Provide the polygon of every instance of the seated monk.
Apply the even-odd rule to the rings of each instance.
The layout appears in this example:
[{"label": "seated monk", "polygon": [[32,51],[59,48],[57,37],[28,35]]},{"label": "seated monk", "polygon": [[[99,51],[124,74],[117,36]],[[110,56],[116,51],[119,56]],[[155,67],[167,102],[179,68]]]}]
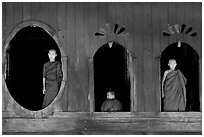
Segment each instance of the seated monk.
[{"label": "seated monk", "polygon": [[104,112],[112,112],[121,111],[122,110],[122,106],[119,100],[115,99],[115,92],[114,91],[110,91],[108,92],[107,93],[107,98],[104,102],[101,108],[101,111]]},{"label": "seated monk", "polygon": [[168,65],[170,68],[170,69],[165,71],[164,74],[162,82],[162,96],[164,99],[164,111],[185,111],[186,103],[186,89],[185,85],[186,83],[186,79],[183,74],[179,69],[175,70],[175,68],[177,64],[175,59],[170,59]]}]

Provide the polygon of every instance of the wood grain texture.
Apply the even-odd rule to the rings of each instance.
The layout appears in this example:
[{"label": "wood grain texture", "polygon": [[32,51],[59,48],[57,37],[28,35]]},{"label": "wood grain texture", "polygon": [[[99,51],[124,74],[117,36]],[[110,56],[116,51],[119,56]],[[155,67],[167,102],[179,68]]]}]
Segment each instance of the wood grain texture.
[{"label": "wood grain texture", "polygon": [[160,41],[161,35],[160,26],[160,22],[157,21],[160,20],[160,3],[155,3],[153,4],[152,5],[152,38],[152,45],[153,49],[152,50],[153,68],[153,82],[152,80],[153,88],[153,92],[154,96],[153,101],[155,104],[155,106],[154,111],[158,112],[160,111],[161,97],[160,84],[161,86],[160,78],[160,74],[159,69],[160,65],[159,64],[160,60],[159,55],[160,57]]},{"label": "wood grain texture", "polygon": [[153,95],[154,97],[152,86],[152,80],[153,76],[152,67],[152,32],[151,9],[151,4],[149,3],[144,3],[143,6],[143,22],[144,26],[143,30],[144,42],[144,53],[143,57],[144,73],[144,82],[143,87],[145,99],[145,111],[154,111],[154,106],[155,104],[153,100]]},{"label": "wood grain texture", "polygon": [[143,21],[142,17],[143,13],[143,8],[142,3],[134,3],[134,27],[133,31],[134,33],[133,44],[134,42],[133,52],[132,56],[134,62],[135,62],[134,60],[137,59],[137,66],[138,66],[135,71],[136,71],[135,76],[136,74],[136,79],[137,83],[136,87],[137,93],[136,92],[137,98],[137,111],[141,112],[145,111],[144,108],[144,97],[143,86],[144,80],[143,75],[144,71],[143,62],[143,52],[144,48],[143,43]]},{"label": "wood grain texture", "polygon": [[[157,57],[159,57],[164,49],[171,43],[180,40],[190,44],[197,52],[202,59],[202,3],[184,3],[180,2],[168,3],[116,3],[111,2],[107,3],[74,3],[70,2],[66,3],[31,2],[23,3],[14,3],[3,3],[2,29],[3,39],[3,43],[7,38],[18,23],[25,21],[38,21],[48,25],[54,29],[60,40],[68,60],[67,73],[68,82],[63,95],[63,111],[88,111],[91,109],[90,103],[88,99],[90,91],[94,95],[94,82],[89,78],[93,78],[94,73],[89,62],[93,57],[98,48],[104,44],[109,39],[101,39],[93,35],[101,28],[106,28],[106,23],[110,23],[112,31],[115,23],[118,23],[120,28],[123,24],[126,28],[126,32],[129,32],[128,40],[124,41],[123,45],[128,49],[131,54],[136,82],[136,96],[135,98],[137,106],[137,111],[141,112],[150,111],[159,111],[160,101],[159,103],[160,93],[160,71],[160,62]],[[192,26],[194,31],[198,32],[197,36],[193,38],[181,34],[170,37],[164,37],[162,34],[163,31],[168,31],[168,24],[172,25],[177,24],[181,25],[184,23],[188,26]],[[11,111],[15,105],[13,101],[9,96],[5,88],[3,89],[4,103],[4,111]],[[200,77],[200,93],[202,88],[202,81]],[[94,102],[94,97],[91,101]],[[200,71],[201,69],[202,63],[200,66]]]},{"label": "wood grain texture", "polygon": [[129,134],[164,134],[170,132],[171,135],[174,132],[178,134],[181,133],[196,134],[201,134],[202,130],[202,122],[200,114],[190,114],[185,116],[185,114],[180,114],[180,116],[176,113],[169,115],[165,113],[157,113],[159,114],[151,113],[144,113],[146,114],[140,113],[135,114],[133,113],[118,113],[118,115],[112,115],[112,118],[110,113],[103,113],[104,116],[95,114],[91,115],[87,115],[87,113],[75,113],[71,114],[67,114],[65,117],[59,114],[55,117],[51,117],[47,119],[31,119],[13,118],[7,119],[3,118],[2,122],[3,124],[3,128],[2,130],[4,134],[7,133],[13,134],[18,133],[25,133],[29,134],[34,133],[42,133],[47,134],[45,133],[53,134],[51,133],[60,134],[93,134],[91,135],[98,134],[122,134],[120,135]]}]

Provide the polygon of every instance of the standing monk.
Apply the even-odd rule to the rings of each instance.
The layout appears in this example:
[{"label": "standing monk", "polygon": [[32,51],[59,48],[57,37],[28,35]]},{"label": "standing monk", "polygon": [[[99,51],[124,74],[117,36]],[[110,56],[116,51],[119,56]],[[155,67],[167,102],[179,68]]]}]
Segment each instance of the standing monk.
[{"label": "standing monk", "polygon": [[62,75],[61,64],[59,61],[55,61],[55,57],[57,56],[56,51],[54,49],[50,49],[48,54],[50,61],[44,64],[43,69],[43,94],[45,94],[43,102],[42,108],[44,108],[50,104],[53,101],[57,94],[59,90],[61,83],[62,79]]},{"label": "standing monk", "polygon": [[165,71],[164,74],[162,82],[162,96],[164,99],[164,111],[185,111],[186,103],[186,89],[185,85],[186,83],[186,79],[183,74],[179,69],[175,70],[175,68],[177,64],[175,59],[170,59],[168,65],[170,68],[170,69]]}]

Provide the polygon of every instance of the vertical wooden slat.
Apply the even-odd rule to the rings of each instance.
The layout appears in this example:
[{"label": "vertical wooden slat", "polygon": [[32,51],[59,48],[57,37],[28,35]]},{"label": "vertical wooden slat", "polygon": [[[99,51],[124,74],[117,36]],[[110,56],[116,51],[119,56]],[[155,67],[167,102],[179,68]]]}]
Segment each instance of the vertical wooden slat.
[{"label": "vertical wooden slat", "polygon": [[21,21],[22,23],[23,17],[23,7],[22,3],[18,2],[14,2],[14,26],[17,26]]},{"label": "vertical wooden slat", "polygon": [[[93,59],[94,55],[97,50],[98,46],[97,47],[98,43],[98,39],[95,35],[94,36],[95,32],[99,30],[98,25],[98,4],[96,3],[90,3],[89,8],[90,6],[90,12],[89,29],[90,29],[89,32],[89,41],[90,45],[89,48],[90,60],[92,60],[92,64],[93,63]],[[95,104],[94,99],[94,77],[93,75],[94,71],[93,64],[91,66],[90,62],[89,60],[89,76],[90,74],[89,79],[89,96],[90,106],[90,110],[91,112],[95,110],[94,107]],[[90,68],[91,67],[93,68]]]},{"label": "vertical wooden slat", "polygon": [[160,81],[159,77],[160,77],[159,71],[160,65],[159,67],[159,62],[160,60],[158,59],[160,55],[160,13],[160,3],[156,3],[152,4],[152,44],[153,50],[152,48],[153,60],[153,77],[152,81],[153,86],[154,100],[153,100],[155,103],[155,108],[154,108],[156,112],[159,112],[160,110],[160,101],[161,97],[160,86]]},{"label": "vertical wooden slat", "polygon": [[163,51],[168,45],[168,38],[163,36],[162,33],[164,31],[168,31],[168,4],[166,3],[160,3],[161,7],[160,8],[160,22],[161,26],[160,24],[161,30],[160,28],[161,32],[161,51]]},{"label": "vertical wooden slat", "polygon": [[[105,29],[107,21],[106,22],[106,18],[107,12],[106,14],[107,10],[106,7],[106,3],[98,3],[98,17],[99,21],[98,19],[99,29],[101,28]],[[98,37],[98,44],[99,42],[98,47],[99,47],[106,43],[107,41],[108,40],[104,37]]]},{"label": "vertical wooden slat", "polygon": [[[66,16],[66,7],[65,3],[58,3],[58,28],[61,29],[57,31],[61,31],[62,35],[61,33],[61,36],[58,36],[60,40],[63,51],[66,55],[67,52],[66,47],[67,46],[66,43],[66,36],[67,38],[66,31],[67,33],[66,28],[67,30],[66,21],[67,23]],[[67,111],[68,106],[67,105],[67,87],[65,87],[65,89],[62,95],[63,100],[62,105],[62,111]]]},{"label": "vertical wooden slat", "polygon": [[76,82],[76,74],[75,61],[76,47],[75,42],[76,38],[75,23],[75,4],[73,3],[66,3],[67,15],[67,54],[69,58],[68,63],[69,61],[68,72],[68,88],[67,92],[68,100],[68,111],[76,111],[77,99],[75,92]]},{"label": "vertical wooden slat", "polygon": [[40,3],[36,2],[33,2],[32,1],[31,6],[32,20],[37,21],[41,20],[40,19],[40,15],[41,7]]},{"label": "vertical wooden slat", "polygon": [[[11,32],[14,27],[14,16],[13,3],[5,3],[5,9],[6,7],[5,16],[5,40],[8,38]],[[10,92],[8,92],[5,90],[4,89],[5,94],[4,96],[5,100],[5,111],[13,111],[13,101],[9,93]],[[6,89],[6,85],[2,85],[5,87],[3,88]]]},{"label": "vertical wooden slat", "polygon": [[193,22],[193,7],[192,9],[193,4],[188,2],[187,2],[183,4],[185,5],[185,18],[186,28],[184,32],[183,32],[185,36],[184,38],[184,42],[190,45],[194,48],[193,39],[193,38],[188,35],[190,34],[185,34],[185,33],[188,29],[189,27],[193,27],[194,29]]},{"label": "vertical wooden slat", "polygon": [[[142,3],[134,3],[134,28],[133,26],[134,34],[133,39],[134,44],[132,57],[133,59],[134,60],[137,56],[137,64],[134,63],[134,61],[133,61],[133,65],[136,70],[134,69],[136,76],[137,85],[136,86],[136,90],[137,106],[137,111],[142,112],[144,112],[144,98],[143,85],[144,81],[143,74],[144,73],[143,66],[143,19],[142,21],[143,13],[143,8]],[[139,67],[136,67],[137,66]]]},{"label": "vertical wooden slat", "polygon": [[194,24],[193,28],[193,32],[197,32],[197,37],[196,35],[193,39],[194,44],[194,48],[195,48],[199,56],[199,90],[200,108],[202,112],[202,3],[200,2],[195,2],[197,3],[193,3],[193,24]]},{"label": "vertical wooden slat", "polygon": [[[4,1],[2,4],[2,47],[4,47],[5,42],[5,38],[6,24],[6,15],[5,17],[6,13],[6,4]],[[3,113],[6,109],[5,106],[6,108],[5,103],[5,98],[6,100],[5,95],[5,86],[6,82],[5,84],[4,73],[2,76],[2,111]],[[6,61],[4,60],[2,60],[2,63]],[[6,53],[2,53],[2,57],[3,55],[4,54]],[[1,71],[3,72],[4,70]],[[1,68],[3,69],[5,68]]]},{"label": "vertical wooden slat", "polygon": [[58,9],[57,4],[56,2],[50,2],[49,5],[49,12],[50,18],[49,16],[50,21],[49,19],[49,23],[56,31],[58,27],[57,17],[58,13]]},{"label": "vertical wooden slat", "polygon": [[[90,38],[90,28],[91,26],[89,24],[90,16],[90,12],[89,8],[90,10],[89,3],[84,3],[84,34],[85,40],[84,38],[85,46],[85,54],[87,59],[90,58],[89,47],[90,43],[89,38],[90,40],[89,36]],[[88,63],[88,60],[85,61]]]},{"label": "vertical wooden slat", "polygon": [[87,106],[88,98],[85,96],[88,91],[86,84],[87,79],[85,73],[85,67],[89,67],[85,65],[85,54],[84,37],[84,9],[83,3],[76,3],[76,10],[75,8],[76,16],[76,39],[77,37],[76,44],[76,50],[77,58],[76,60],[78,65],[77,72],[77,92],[78,102],[79,108],[77,108],[81,111],[85,111],[87,110]]},{"label": "vertical wooden slat", "polygon": [[[89,60],[89,24],[88,26],[89,20],[89,4],[87,3],[83,3],[83,22],[84,28],[83,26],[84,31],[83,29],[84,35],[83,33],[84,37],[84,49],[83,53],[84,55],[83,59],[84,63],[84,71],[83,69],[84,75],[84,79],[85,93],[84,97],[85,95],[85,110],[87,113],[90,109],[89,108],[89,102],[88,98],[89,92],[89,65],[88,58]],[[87,53],[88,50],[88,55]]]},{"label": "vertical wooden slat", "polygon": [[96,50],[97,50],[98,46],[97,47],[98,43],[98,37],[94,35],[96,31],[97,32],[99,30],[98,25],[98,4],[96,3],[90,3],[90,16],[89,29],[90,27],[89,36],[90,45],[89,50],[90,50],[89,52],[91,57],[93,57]]},{"label": "vertical wooden slat", "polygon": [[44,23],[48,24],[49,22],[50,15],[48,14],[50,14],[49,11],[49,3],[45,2],[41,2],[43,3],[40,3],[41,8],[40,17],[40,21],[42,21]]},{"label": "vertical wooden slat", "polygon": [[128,39],[126,41],[125,39],[125,44],[128,50],[132,53],[133,49],[133,28],[132,30],[133,26],[133,7],[132,3],[127,3],[125,7],[127,11],[125,12],[128,12],[124,15],[126,15],[125,18],[126,31],[124,32],[129,33]]},{"label": "vertical wooden slat", "polygon": [[168,23],[172,28],[172,29],[174,32],[174,34],[171,34],[170,38],[169,36],[169,42],[168,40],[169,44],[171,44],[177,41],[176,36],[177,36],[174,28],[174,24],[176,24],[176,6],[174,2],[170,2],[169,4],[168,2]]},{"label": "vertical wooden slat", "polygon": [[31,3],[29,2],[23,2],[23,21],[31,20]]},{"label": "vertical wooden slat", "polygon": [[[177,2],[176,5],[177,15],[177,19],[176,20],[178,21],[175,23],[179,25],[180,28],[182,25],[185,21],[184,22],[185,14],[185,8],[183,3],[181,2]],[[177,40],[183,41],[183,37],[181,33],[180,32],[177,36]]]},{"label": "vertical wooden slat", "polygon": [[11,32],[14,26],[13,27],[14,20],[14,16],[13,11],[14,13],[13,8],[13,3],[6,3],[6,31],[5,38],[7,38]]},{"label": "vertical wooden slat", "polygon": [[197,36],[193,38],[194,40],[194,46],[199,55],[200,59],[202,55],[202,3],[196,2],[197,3],[193,3],[193,24],[194,24],[193,28],[193,32],[197,32]]},{"label": "vertical wooden slat", "polygon": [[93,59],[92,57],[90,60],[89,58],[89,93],[88,97],[89,101],[89,107],[90,113],[94,112],[95,110],[95,106],[94,91],[94,66],[93,62],[94,64]]},{"label": "vertical wooden slat", "polygon": [[[114,31],[114,29],[116,22],[119,26],[117,31],[119,31],[121,27],[125,27],[127,29],[123,32],[127,32],[128,29],[129,31],[128,27],[129,27],[126,23],[127,20],[129,15],[128,16],[129,12],[128,8],[127,3],[123,3],[117,2],[119,3],[115,3],[115,13],[113,15],[115,14],[115,18],[114,16],[113,21],[115,20],[115,22],[113,22],[114,24],[112,24],[112,31]],[[127,49],[129,48],[127,47],[129,43],[128,41],[126,44],[124,39],[120,41],[122,45],[123,46]]]},{"label": "vertical wooden slat", "polygon": [[116,3],[112,2],[105,3],[107,4],[107,23],[111,24],[110,25],[111,30],[109,31],[113,31],[114,25],[116,22]]},{"label": "vertical wooden slat", "polygon": [[144,84],[143,86],[145,98],[145,111],[153,111],[154,105],[155,105],[152,97],[154,96],[152,88],[152,40],[151,35],[152,37],[152,33],[151,10],[151,4],[149,3],[143,3],[143,26],[144,24],[143,28],[144,34],[143,33],[144,39],[144,58],[143,62],[144,68]]}]

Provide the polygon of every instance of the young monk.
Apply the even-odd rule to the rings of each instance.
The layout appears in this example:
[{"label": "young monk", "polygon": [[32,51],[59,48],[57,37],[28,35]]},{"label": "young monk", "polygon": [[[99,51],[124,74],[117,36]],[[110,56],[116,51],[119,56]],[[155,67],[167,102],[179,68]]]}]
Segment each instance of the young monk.
[{"label": "young monk", "polygon": [[122,106],[119,100],[115,99],[115,92],[114,91],[110,91],[108,92],[107,93],[107,98],[104,102],[101,108],[101,111],[104,112],[112,112],[121,111],[122,110]]},{"label": "young monk", "polygon": [[57,50],[51,49],[48,54],[50,61],[44,64],[43,69],[43,94],[45,94],[43,104],[42,106],[43,108],[47,106],[53,101],[59,90],[61,83],[62,79],[62,75],[61,64],[59,61],[55,61],[55,57],[57,56],[56,51]]},{"label": "young monk", "polygon": [[186,90],[185,86],[186,82],[186,79],[183,74],[179,69],[175,70],[175,68],[177,64],[175,59],[170,59],[168,65],[170,68],[170,69],[165,71],[164,74],[162,81],[162,96],[164,99],[164,111],[185,111],[186,103]]}]

